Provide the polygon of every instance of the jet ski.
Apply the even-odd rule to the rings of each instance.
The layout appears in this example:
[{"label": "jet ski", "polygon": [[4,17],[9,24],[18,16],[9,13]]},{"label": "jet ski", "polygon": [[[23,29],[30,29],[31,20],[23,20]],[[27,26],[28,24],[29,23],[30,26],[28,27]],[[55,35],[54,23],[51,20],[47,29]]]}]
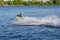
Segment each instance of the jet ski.
[{"label": "jet ski", "polygon": [[39,25],[39,20],[33,17],[34,18],[30,17],[21,17],[23,18],[19,18],[12,24],[19,25]]},{"label": "jet ski", "polygon": [[16,19],[22,18],[23,17],[21,13],[20,14],[16,16]]}]

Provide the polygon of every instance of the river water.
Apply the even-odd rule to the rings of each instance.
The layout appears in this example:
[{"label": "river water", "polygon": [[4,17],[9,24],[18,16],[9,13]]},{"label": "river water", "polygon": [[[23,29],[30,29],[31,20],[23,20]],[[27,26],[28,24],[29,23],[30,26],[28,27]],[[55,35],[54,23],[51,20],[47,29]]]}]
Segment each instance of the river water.
[{"label": "river water", "polygon": [[45,25],[44,27],[44,25],[38,26],[25,26],[13,25],[12,22],[13,21],[16,19],[16,15],[19,15],[17,14],[22,13],[23,16],[32,17],[41,18],[39,17],[43,17],[54,16],[52,15],[57,16],[59,17],[58,20],[60,17],[60,6],[0,6],[0,40],[60,40],[60,27],[58,26],[59,27],[55,26],[57,27]]}]

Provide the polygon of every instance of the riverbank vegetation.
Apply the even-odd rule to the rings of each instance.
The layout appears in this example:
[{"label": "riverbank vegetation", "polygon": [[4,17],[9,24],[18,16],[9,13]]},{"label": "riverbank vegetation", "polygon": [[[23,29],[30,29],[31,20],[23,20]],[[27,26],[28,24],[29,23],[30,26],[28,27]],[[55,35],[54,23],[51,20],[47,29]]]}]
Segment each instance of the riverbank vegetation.
[{"label": "riverbank vegetation", "polygon": [[0,6],[4,6],[13,5],[60,5],[60,0],[51,0],[44,2],[43,0],[39,1],[34,1],[36,0],[29,1],[17,0],[12,1],[10,0],[8,1],[0,0]]}]

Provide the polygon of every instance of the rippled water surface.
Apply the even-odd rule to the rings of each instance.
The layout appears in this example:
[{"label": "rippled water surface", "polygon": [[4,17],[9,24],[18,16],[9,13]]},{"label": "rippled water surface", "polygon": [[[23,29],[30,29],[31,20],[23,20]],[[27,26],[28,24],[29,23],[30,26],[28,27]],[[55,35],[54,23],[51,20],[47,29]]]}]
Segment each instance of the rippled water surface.
[{"label": "rippled water surface", "polygon": [[0,40],[60,40],[60,26],[58,27],[59,26],[54,27],[56,26],[48,26],[50,25],[41,26],[43,25],[39,26],[25,26],[13,25],[12,22],[13,21],[17,18],[14,17],[17,17],[15,16],[21,12],[23,16],[32,17],[40,18],[41,17],[47,17],[53,15],[58,16],[60,19],[60,6],[0,6]]}]

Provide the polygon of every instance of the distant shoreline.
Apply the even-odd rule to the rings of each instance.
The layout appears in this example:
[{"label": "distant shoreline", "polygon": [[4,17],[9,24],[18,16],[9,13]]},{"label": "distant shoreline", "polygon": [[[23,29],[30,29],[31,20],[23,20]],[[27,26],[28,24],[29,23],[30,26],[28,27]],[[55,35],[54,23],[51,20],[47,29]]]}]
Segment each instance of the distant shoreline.
[{"label": "distant shoreline", "polygon": [[[5,6],[60,6],[60,5],[2,5]],[[0,6],[1,6],[1,5],[0,4]]]},{"label": "distant shoreline", "polygon": [[11,0],[7,1],[1,0],[0,2],[0,6],[60,6],[60,0],[56,0],[58,1],[54,0],[45,1],[45,3],[43,0],[39,1],[34,0],[30,1],[29,0],[27,1],[20,0],[19,2],[19,0],[15,1],[9,1]]},{"label": "distant shoreline", "polygon": [[[26,6],[24,5],[2,5],[5,6]],[[0,4],[0,6],[1,6],[1,5]]]}]

